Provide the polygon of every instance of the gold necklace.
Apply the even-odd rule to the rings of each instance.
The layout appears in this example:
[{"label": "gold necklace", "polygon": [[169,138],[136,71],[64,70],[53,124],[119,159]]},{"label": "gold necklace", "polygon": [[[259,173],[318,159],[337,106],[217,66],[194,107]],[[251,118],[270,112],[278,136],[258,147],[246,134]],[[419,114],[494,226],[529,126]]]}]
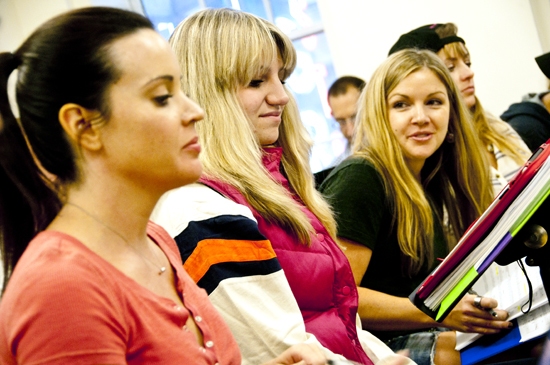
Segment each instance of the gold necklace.
[{"label": "gold necklace", "polygon": [[[142,260],[146,263],[148,262],[158,269],[158,275],[162,275],[166,271],[166,267],[155,263],[146,257],[141,254],[136,248],[132,246],[124,236],[114,229],[95,216],[90,213],[86,210],[80,206],[70,202],[67,202],[66,205],[70,205],[78,209],[108,229],[122,239],[128,247],[135,251]],[[156,258],[158,259],[158,255]]]}]

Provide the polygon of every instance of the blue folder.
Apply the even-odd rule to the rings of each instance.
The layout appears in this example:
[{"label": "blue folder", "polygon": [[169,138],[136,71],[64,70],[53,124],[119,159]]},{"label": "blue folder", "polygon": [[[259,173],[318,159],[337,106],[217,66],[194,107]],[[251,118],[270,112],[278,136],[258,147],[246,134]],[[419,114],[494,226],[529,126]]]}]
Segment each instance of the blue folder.
[{"label": "blue folder", "polygon": [[[511,330],[498,334],[484,336],[467,347],[460,351],[462,365],[472,365],[519,345],[521,337],[518,325],[517,320],[513,320],[514,326]],[[545,335],[531,339],[525,343],[537,340],[537,339]]]}]

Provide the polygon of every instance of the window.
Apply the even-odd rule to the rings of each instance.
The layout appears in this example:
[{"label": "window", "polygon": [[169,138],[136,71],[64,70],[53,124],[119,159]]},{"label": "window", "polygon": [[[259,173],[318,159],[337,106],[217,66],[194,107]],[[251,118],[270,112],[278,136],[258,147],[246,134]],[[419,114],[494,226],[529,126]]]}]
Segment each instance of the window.
[{"label": "window", "polygon": [[316,0],[188,0],[184,1],[172,0],[142,0],[143,11],[152,21],[160,33],[167,39],[181,20],[202,9],[224,7],[237,9],[255,14],[274,23],[292,39],[297,52],[298,62],[295,71],[287,81],[287,85],[297,100],[302,119],[314,142],[311,159],[311,168],[315,172],[331,166],[336,157],[345,151],[346,141],[331,116],[326,96],[329,85],[336,77]]}]

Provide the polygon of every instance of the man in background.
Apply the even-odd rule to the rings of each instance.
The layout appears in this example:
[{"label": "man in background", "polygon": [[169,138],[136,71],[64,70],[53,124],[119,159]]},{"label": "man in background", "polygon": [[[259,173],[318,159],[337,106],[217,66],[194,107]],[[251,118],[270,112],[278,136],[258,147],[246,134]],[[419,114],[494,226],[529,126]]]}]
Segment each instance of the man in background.
[{"label": "man in background", "polygon": [[331,109],[331,114],[338,123],[342,134],[347,140],[345,151],[332,162],[329,168],[320,171],[314,174],[315,176],[316,186],[319,186],[328,175],[332,169],[350,155],[351,151],[351,145],[354,132],[357,109],[357,102],[363,89],[366,84],[364,80],[354,76],[342,76],[332,83],[328,91],[328,103]]},{"label": "man in background", "polygon": [[338,123],[343,136],[347,139],[347,145],[344,158],[349,156],[352,138],[353,137],[355,120],[357,109],[357,102],[360,94],[366,84],[364,80],[354,76],[344,76],[337,79],[330,87],[328,91],[328,103],[331,108],[331,114]]},{"label": "man in background", "polygon": [[[533,153],[542,144],[550,138],[550,90],[541,93],[525,95],[521,102],[513,104],[501,115],[501,119],[509,123],[521,137]],[[550,52],[549,52],[535,58],[539,67],[546,77],[550,80]]]}]

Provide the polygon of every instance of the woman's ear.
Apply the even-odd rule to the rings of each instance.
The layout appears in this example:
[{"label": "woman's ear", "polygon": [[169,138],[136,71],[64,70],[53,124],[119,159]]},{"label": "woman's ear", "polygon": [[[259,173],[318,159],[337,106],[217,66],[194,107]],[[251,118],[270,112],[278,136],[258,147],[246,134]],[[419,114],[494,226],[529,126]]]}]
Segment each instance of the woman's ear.
[{"label": "woman's ear", "polygon": [[96,151],[102,148],[101,136],[99,123],[92,123],[92,121],[96,120],[100,117],[100,113],[97,111],[92,111],[77,104],[69,103],[62,106],[59,111],[58,117],[62,127],[72,141],[83,148],[92,151]]}]

